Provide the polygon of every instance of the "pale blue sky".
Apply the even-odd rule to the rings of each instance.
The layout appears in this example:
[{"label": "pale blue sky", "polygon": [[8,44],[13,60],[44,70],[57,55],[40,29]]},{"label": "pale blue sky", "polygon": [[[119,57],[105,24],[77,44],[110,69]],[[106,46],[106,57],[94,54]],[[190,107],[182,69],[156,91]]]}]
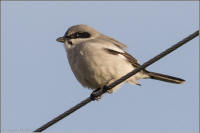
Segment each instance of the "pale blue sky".
[{"label": "pale blue sky", "polygon": [[[5,131],[32,131],[61,113],[65,111],[90,95],[91,91],[81,86],[75,78],[69,66],[64,48],[61,43],[56,42],[56,38],[63,35],[70,26],[77,24],[87,24],[105,34],[115,38],[128,46],[128,52],[138,59],[141,64],[195,31],[199,28],[199,23],[198,2],[90,2],[4,2],[2,4],[2,27],[1,31],[2,35],[1,45],[2,73],[2,98],[2,129]],[[109,132],[113,131],[140,132],[198,132],[199,104],[198,100],[199,94],[198,86],[199,62],[199,36],[171,54],[146,69],[154,71],[176,76],[186,80],[184,85],[171,84],[153,80],[140,80],[141,86],[131,85],[127,84],[123,85],[120,90],[111,95],[105,95],[101,101],[91,103],[46,130],[46,132],[90,132],[94,131]]]}]

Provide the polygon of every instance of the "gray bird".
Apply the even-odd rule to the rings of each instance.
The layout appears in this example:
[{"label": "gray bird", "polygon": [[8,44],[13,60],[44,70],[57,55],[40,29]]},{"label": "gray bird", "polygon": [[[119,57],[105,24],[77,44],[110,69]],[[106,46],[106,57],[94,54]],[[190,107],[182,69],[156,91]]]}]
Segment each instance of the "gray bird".
[{"label": "gray bird", "polygon": [[[102,34],[96,30],[86,25],[80,24],[82,25],[76,25],[69,28],[63,37],[59,37],[56,41],[64,43],[66,48],[68,60],[72,70],[77,80],[85,87],[92,89],[102,88],[104,85],[108,85],[114,81],[125,75],[133,70],[139,66],[140,66],[136,59],[125,51],[126,46],[120,42],[108,36]],[[132,84],[140,85],[138,82],[139,79],[144,79],[149,78],[177,84],[182,84],[185,80],[175,77],[163,74],[152,72],[146,70],[142,70],[122,83],[108,91],[108,93],[111,93],[121,86],[125,82]]]}]

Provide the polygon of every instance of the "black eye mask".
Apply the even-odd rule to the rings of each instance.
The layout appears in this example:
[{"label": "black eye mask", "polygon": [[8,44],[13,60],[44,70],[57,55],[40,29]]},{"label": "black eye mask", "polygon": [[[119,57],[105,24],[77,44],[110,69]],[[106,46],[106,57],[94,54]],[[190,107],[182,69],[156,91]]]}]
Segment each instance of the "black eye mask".
[{"label": "black eye mask", "polygon": [[81,38],[89,38],[91,35],[87,32],[78,32],[74,33],[68,36],[64,36],[68,39],[72,39]]}]

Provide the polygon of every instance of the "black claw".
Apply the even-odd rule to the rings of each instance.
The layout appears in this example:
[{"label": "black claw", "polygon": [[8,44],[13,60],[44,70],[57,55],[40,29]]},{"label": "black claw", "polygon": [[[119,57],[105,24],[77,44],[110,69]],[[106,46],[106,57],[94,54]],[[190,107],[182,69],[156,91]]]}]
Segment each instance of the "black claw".
[{"label": "black claw", "polygon": [[97,92],[102,89],[100,88],[98,88],[96,89],[92,92],[90,96],[91,100],[98,100],[99,98],[98,97],[100,96],[97,96]]},{"label": "black claw", "polygon": [[[94,91],[91,93],[90,98],[91,98],[91,100],[99,100],[103,94],[103,93],[107,92],[108,87],[107,86],[103,86],[103,88],[98,88],[94,90]],[[99,93],[101,93],[99,94]],[[102,94],[100,95],[100,94]]]},{"label": "black claw", "polygon": [[104,93],[108,91],[108,88],[105,84],[103,87],[103,91],[102,89],[103,93]]}]

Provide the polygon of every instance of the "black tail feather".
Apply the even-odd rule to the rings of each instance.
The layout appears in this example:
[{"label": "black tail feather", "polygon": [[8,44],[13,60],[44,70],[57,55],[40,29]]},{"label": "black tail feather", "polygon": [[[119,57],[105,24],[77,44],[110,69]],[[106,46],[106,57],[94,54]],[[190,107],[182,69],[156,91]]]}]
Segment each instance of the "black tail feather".
[{"label": "black tail feather", "polygon": [[163,74],[152,72],[146,71],[146,73],[151,77],[149,78],[154,79],[167,82],[179,84],[183,84],[185,81],[185,80],[175,77]]}]

